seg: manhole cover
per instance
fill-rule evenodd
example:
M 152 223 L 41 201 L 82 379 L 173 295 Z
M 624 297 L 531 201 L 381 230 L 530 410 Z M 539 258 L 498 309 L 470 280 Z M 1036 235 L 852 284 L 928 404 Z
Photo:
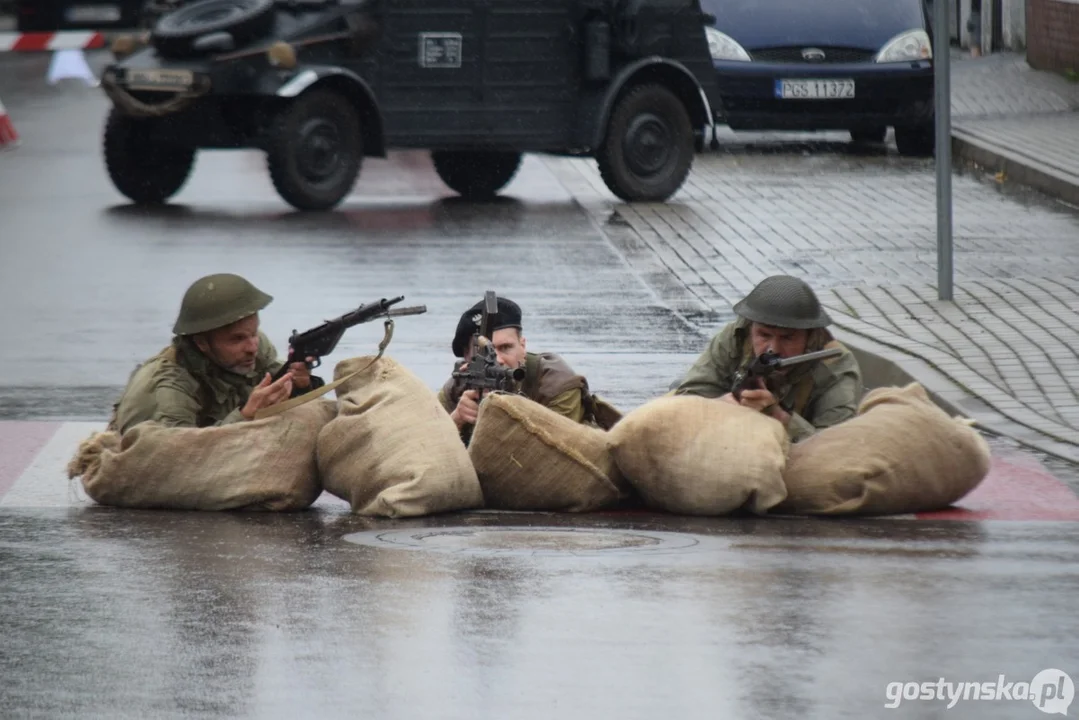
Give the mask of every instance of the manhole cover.
M 635 553 L 654 554 L 698 548 L 707 537 L 676 533 L 607 529 L 543 527 L 482 527 L 436 528 L 378 531 L 369 531 L 345 535 L 344 540 L 356 544 L 386 548 L 425 550 L 437 552 L 488 555 L 565 555 L 590 556 Z

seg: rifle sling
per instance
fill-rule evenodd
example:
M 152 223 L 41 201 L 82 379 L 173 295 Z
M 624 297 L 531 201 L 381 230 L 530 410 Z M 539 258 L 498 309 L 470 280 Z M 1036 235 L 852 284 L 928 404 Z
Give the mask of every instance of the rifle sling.
M 385 350 L 392 338 L 393 332 L 393 320 L 388 318 L 385 322 L 385 332 L 383 340 L 379 345 L 378 354 L 365 366 L 318 389 L 290 399 L 272 406 L 259 409 L 255 414 L 254 419 L 259 420 L 276 415 L 319 398 L 338 387 L 342 384 L 365 371 L 382 357 Z

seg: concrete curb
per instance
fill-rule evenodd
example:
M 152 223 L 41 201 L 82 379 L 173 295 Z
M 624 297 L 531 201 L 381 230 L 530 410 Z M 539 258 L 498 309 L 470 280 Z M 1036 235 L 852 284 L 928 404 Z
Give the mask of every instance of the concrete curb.
M 979 137 L 977 133 L 959 127 L 952 130 L 952 152 L 954 158 L 977 164 L 994 172 L 1005 172 L 1009 180 L 1034 188 L 1052 196 L 1079 206 L 1079 176 L 1047 165 L 1037 158 L 1003 147 Z

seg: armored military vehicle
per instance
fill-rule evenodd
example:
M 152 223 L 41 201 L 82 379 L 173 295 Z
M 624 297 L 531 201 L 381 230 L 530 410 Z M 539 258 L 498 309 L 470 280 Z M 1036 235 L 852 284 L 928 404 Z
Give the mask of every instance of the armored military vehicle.
M 392 149 L 428 149 L 440 178 L 455 192 L 469 198 L 492 198 L 515 176 L 524 152 L 595 158 L 607 187 L 625 201 L 665 201 L 682 185 L 719 102 L 704 26 L 709 22 L 696 0 L 188 0 L 161 16 L 145 38 L 121 37 L 114 44 L 115 61 L 104 70 L 101 85 L 113 102 L 104 130 L 104 158 L 110 178 L 120 192 L 135 203 L 164 203 L 186 184 L 198 151 L 253 148 L 265 151 L 270 177 L 280 197 L 300 211 L 335 208 L 353 188 L 365 157 L 383 157 Z

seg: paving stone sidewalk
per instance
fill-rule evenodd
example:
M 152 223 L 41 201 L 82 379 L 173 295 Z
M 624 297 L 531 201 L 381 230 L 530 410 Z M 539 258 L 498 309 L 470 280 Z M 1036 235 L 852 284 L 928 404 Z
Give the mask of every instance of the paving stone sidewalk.
M 547 159 L 548 166 L 595 219 L 631 264 L 669 306 L 699 321 L 702 332 L 711 333 L 731 317 L 730 306 L 768 274 L 787 273 L 803 277 L 817 288 L 841 330 L 854 341 L 860 338 L 901 361 L 920 361 L 925 373 L 911 373 L 926 384 L 944 385 L 983 427 L 1071 461 L 1079 462 L 1079 225 L 1079 215 L 1043 201 L 1022 203 L 971 175 L 954 177 L 955 302 L 937 301 L 935 184 L 932 161 L 802 153 L 759 155 L 724 153 L 699 155 L 688 184 L 667 204 L 628 205 L 617 202 L 604 186 L 592 162 L 569 159 Z
M 993 172 L 1000 172 L 1003 181 L 1032 187 L 1079 206 L 1079 83 L 1070 81 L 1059 74 L 1031 69 L 1021 54 L 1003 53 L 976 59 L 956 59 L 952 66 L 953 149 L 956 160 L 973 162 Z

